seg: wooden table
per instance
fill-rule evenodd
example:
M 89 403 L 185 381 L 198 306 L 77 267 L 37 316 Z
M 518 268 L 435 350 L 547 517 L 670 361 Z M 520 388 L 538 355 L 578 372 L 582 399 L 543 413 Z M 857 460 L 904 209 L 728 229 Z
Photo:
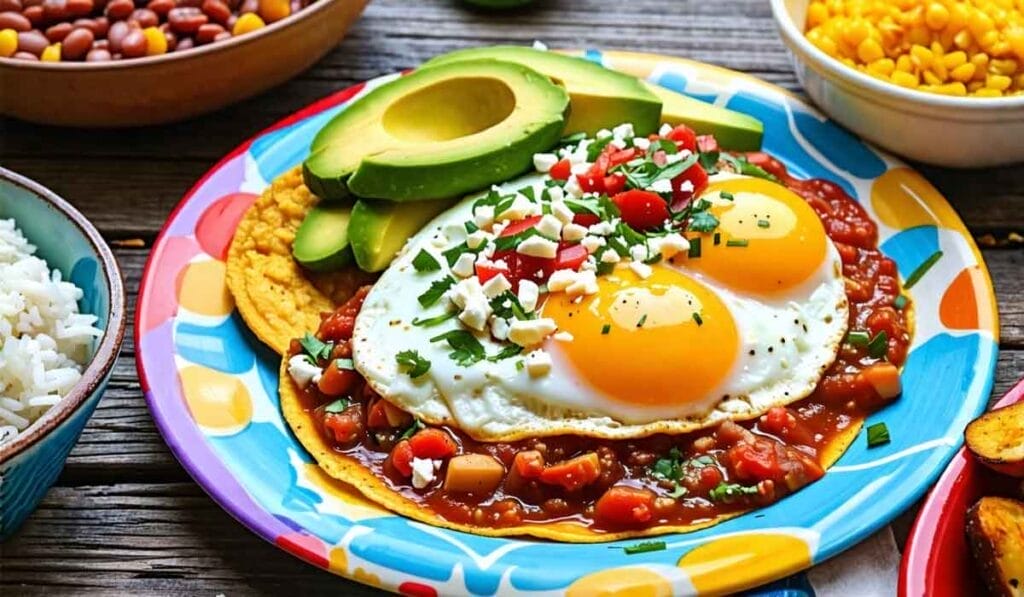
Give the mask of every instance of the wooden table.
M 541 0 L 535 8 L 501 15 L 471 11 L 451 0 L 375 0 L 346 40 L 308 72 L 263 96 L 189 123 L 125 131 L 85 131 L 48 128 L 9 121 L 0 122 L 0 164 L 45 184 L 78 206 L 116 247 L 130 294 L 135 295 L 148 249 L 169 212 L 187 190 L 221 156 L 262 128 L 328 93 L 375 76 L 411 67 L 434 55 L 457 47 L 496 43 L 528 44 L 538 38 L 553 47 L 628 49 L 688 57 L 747 72 L 791 89 L 800 90 L 764 0 L 630 0 Z M 206 595 L 268 592 L 370 594 L 370 590 L 300 562 L 250 533 L 209 499 L 171 455 L 153 425 L 139 388 L 130 330 L 108 391 L 54 488 L 18 535 L 0 548 L 0 593 L 6 595 L 82 591 Z M 1024 229 L 1024 166 L 976 171 L 920 169 L 956 207 L 972 231 L 988 246 L 983 251 L 998 292 L 1002 326 L 1002 338 L 995 394 L 999 395 L 1024 373 L 1024 252 L 1017 233 Z M 909 513 L 897 527 L 905 530 Z

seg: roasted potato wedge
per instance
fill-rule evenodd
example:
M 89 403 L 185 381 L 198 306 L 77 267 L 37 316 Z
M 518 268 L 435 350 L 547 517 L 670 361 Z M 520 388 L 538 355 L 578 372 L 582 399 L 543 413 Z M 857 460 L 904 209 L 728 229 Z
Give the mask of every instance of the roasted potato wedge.
M 1000 473 L 1016 477 L 1024 477 L 1024 402 L 987 412 L 969 424 L 965 431 L 965 439 L 968 450 L 983 464 Z
M 1004 597 L 1024 597 L 1024 503 L 1016 500 L 998 497 L 984 497 L 968 510 L 966 528 L 968 540 L 981 574 L 993 595 Z

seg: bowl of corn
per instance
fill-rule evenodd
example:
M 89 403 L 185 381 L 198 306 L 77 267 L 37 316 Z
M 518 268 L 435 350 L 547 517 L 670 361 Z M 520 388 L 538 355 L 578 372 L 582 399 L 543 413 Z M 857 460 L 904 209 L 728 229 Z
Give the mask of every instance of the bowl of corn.
M 773 13 L 781 35 L 792 54 L 796 74 L 809 95 L 830 117 L 877 145 L 914 160 L 947 167 L 982 167 L 1024 162 L 1024 0 L 771 0 Z

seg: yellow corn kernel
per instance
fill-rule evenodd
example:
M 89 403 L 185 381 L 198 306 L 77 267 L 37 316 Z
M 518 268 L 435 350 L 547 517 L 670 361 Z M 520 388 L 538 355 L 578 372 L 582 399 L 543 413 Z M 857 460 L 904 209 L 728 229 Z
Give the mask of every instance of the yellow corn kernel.
M 973 37 L 968 29 L 963 29 L 954 36 L 954 44 L 959 48 L 963 50 L 969 49 L 973 42 Z
M 978 97 L 1001 97 L 1004 93 L 995 89 L 986 88 L 982 88 L 977 90 L 972 94 Z
M 965 52 L 959 50 L 943 55 L 942 62 L 943 66 L 949 69 L 954 69 L 966 63 L 967 63 L 967 56 Z
M 926 27 L 922 25 L 918 25 L 911 28 L 907 34 L 907 40 L 912 44 L 927 46 L 931 40 L 931 31 Z
M 994 47 L 999 43 L 999 33 L 994 30 L 990 30 L 976 37 L 977 42 L 979 46 L 985 49 L 990 53 L 995 54 Z
M 928 84 L 938 86 L 944 83 L 943 79 L 939 78 L 936 74 L 929 70 L 924 70 L 921 74 L 924 81 Z
M 18 41 L 17 31 L 8 27 L 7 29 L 0 30 L 0 57 L 10 57 L 17 51 Z
M 870 72 L 882 75 L 888 77 L 895 71 L 896 66 L 894 61 L 889 58 L 881 58 L 870 63 L 867 68 Z
M 929 47 L 935 59 L 941 59 L 944 54 L 945 54 L 946 50 L 942 44 L 936 39 L 932 41 Z
M 1014 54 L 1023 61 L 1024 59 L 1024 26 L 1017 26 L 1007 30 L 1004 34 L 1005 39 Z
M 1011 77 L 1003 75 L 997 75 L 989 74 L 986 78 L 985 87 L 1002 91 L 1008 90 L 1012 82 Z
M 933 60 L 930 70 L 940 79 L 944 81 L 948 78 L 948 71 L 941 60 Z
M 1018 66 L 1017 60 L 1012 59 L 994 59 L 989 62 L 988 72 L 999 75 L 1012 75 L 1016 73 Z
M 921 45 L 913 45 L 910 51 L 911 58 L 915 65 L 923 69 L 927 68 L 932 64 L 933 56 L 931 50 Z
M 940 30 L 946 27 L 950 19 L 950 15 L 949 11 L 945 6 L 938 2 L 932 2 L 928 7 L 925 13 L 925 22 L 928 27 L 934 30 Z
M 898 85 L 909 88 L 917 87 L 919 83 L 918 77 L 914 74 L 898 70 L 892 74 L 892 82 Z
M 167 39 L 162 31 L 157 27 L 148 27 L 141 30 L 147 41 L 146 54 L 152 56 L 166 53 L 168 48 L 167 43 Z
M 984 88 L 984 81 L 979 81 L 975 80 L 968 83 L 967 86 L 969 92 L 975 92 L 979 90 Z
M 970 63 L 964 63 L 952 69 L 949 73 L 949 77 L 955 81 L 966 83 L 972 79 L 975 73 L 976 68 L 974 64 Z
M 285 18 L 290 15 L 291 10 L 289 0 L 259 0 L 258 7 L 258 13 L 266 23 L 272 23 Z
M 232 29 L 232 35 L 236 36 L 245 34 L 256 30 L 265 27 L 265 23 L 261 17 L 255 13 L 247 13 L 240 16 L 235 23 Z
M 62 44 L 58 42 L 45 47 L 40 56 L 40 60 L 44 62 L 59 62 L 61 59 L 61 52 Z
M 807 23 L 809 27 L 814 27 L 823 23 L 829 18 L 829 13 L 827 8 L 823 3 L 815 2 L 808 6 L 807 13 Z
M 875 40 L 871 38 L 867 38 L 860 43 L 857 48 L 857 57 L 864 63 L 870 63 L 885 57 L 885 54 L 880 44 Z
M 913 65 L 909 55 L 905 54 L 901 54 L 896 61 L 896 70 L 909 73 L 913 71 Z
M 975 9 L 968 14 L 967 21 L 967 27 L 976 38 L 980 37 L 987 32 L 995 29 L 995 25 L 990 16 L 981 10 Z
M 955 96 L 965 96 L 967 92 L 966 86 L 960 82 L 949 83 L 940 85 L 936 85 L 933 90 L 937 93 Z
M 1016 88 L 1020 91 L 1024 91 L 1024 73 L 1016 75 L 1015 82 Z
M 960 3 L 954 3 L 950 9 L 949 21 L 947 24 L 947 29 L 958 32 L 966 26 L 968 13 L 966 7 Z

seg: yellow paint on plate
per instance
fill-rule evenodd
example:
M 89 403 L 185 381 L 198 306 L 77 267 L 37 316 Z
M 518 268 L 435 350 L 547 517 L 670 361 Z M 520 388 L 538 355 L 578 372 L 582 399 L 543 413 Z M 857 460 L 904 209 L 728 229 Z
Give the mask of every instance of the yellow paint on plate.
M 780 533 L 745 533 L 720 538 L 700 546 L 687 553 L 678 561 L 678 565 L 688 576 L 699 594 L 719 594 L 739 588 L 754 586 L 809 567 L 812 563 L 810 546 L 800 538 Z
M 347 552 L 344 547 L 338 546 L 330 550 L 328 555 L 329 565 L 329 569 L 335 572 L 342 573 L 347 572 L 348 566 L 348 561 Z
M 936 225 L 961 231 L 963 226 L 958 216 L 935 188 L 918 173 L 908 168 L 893 168 L 884 173 L 873 182 L 871 193 L 872 207 L 879 220 L 891 228 L 906 229 L 926 225 Z
M 191 365 L 180 370 L 179 374 L 186 403 L 193 418 L 205 431 L 217 435 L 228 435 L 242 430 L 251 422 L 253 411 L 252 402 L 247 388 L 235 377 L 197 365 Z
M 225 316 L 231 313 L 234 307 L 234 302 L 228 290 L 225 279 L 226 266 L 222 261 L 210 260 L 193 262 L 188 265 L 182 278 L 179 294 L 179 304 L 190 311 L 203 315 L 212 316 Z
M 670 581 L 660 574 L 652 570 L 638 566 L 631 566 L 602 570 L 585 576 L 572 583 L 566 590 L 566 597 L 614 596 L 619 597 L 668 597 L 673 594 L 672 585 Z
M 366 570 L 361 567 L 357 567 L 354 572 L 352 578 L 357 581 L 370 586 L 378 588 L 382 587 L 379 576 Z
M 360 493 L 351 486 L 345 483 L 334 479 L 325 473 L 316 463 L 305 463 L 302 470 L 309 482 L 327 494 L 336 498 L 344 504 L 343 516 L 353 521 L 359 521 L 371 518 L 377 518 L 392 515 L 389 511 L 368 500 Z

